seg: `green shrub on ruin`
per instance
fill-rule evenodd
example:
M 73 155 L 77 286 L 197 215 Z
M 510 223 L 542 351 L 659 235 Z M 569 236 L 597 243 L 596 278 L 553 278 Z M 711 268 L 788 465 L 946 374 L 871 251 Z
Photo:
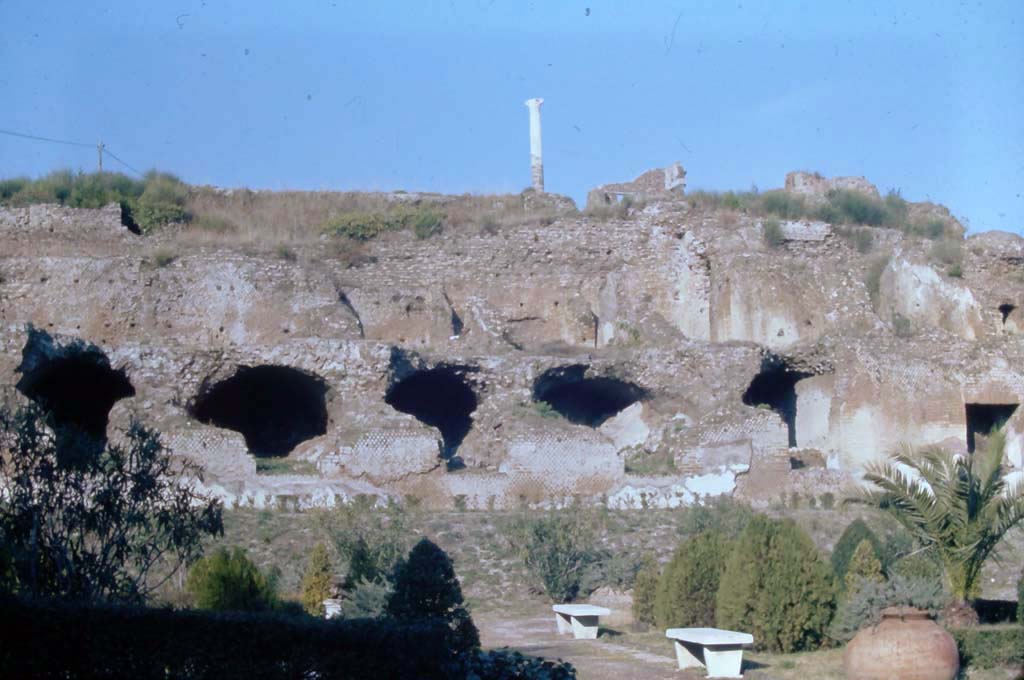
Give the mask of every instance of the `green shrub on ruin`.
M 652 625 L 656 624 L 656 606 L 658 586 L 661 577 L 661 573 L 657 560 L 649 554 L 643 558 L 643 565 L 636 575 L 633 586 L 632 615 L 635 622 L 645 624 Z
M 803 196 L 781 190 L 766 192 L 760 195 L 760 209 L 765 213 L 784 219 L 798 219 L 807 215 L 807 209 Z
M 785 238 L 779 221 L 773 217 L 763 222 L 763 238 L 766 245 L 770 248 L 777 248 L 783 245 Z
M 310 559 L 301 581 L 301 602 L 304 610 L 311 615 L 320 616 L 324 615 L 323 604 L 324 600 L 330 598 L 333 590 L 335 579 L 327 547 L 324 543 L 318 543 L 311 552 Z
M 823 643 L 835 606 L 835 590 L 833 572 L 819 554 L 811 538 L 791 520 L 774 520 L 762 515 L 754 517 L 736 542 L 722 574 L 716 600 L 716 626 L 725 629 L 741 630 L 752 634 L 758 649 L 786 653 L 817 648 Z
M 659 627 L 715 627 L 716 596 L 725 563 L 732 550 L 732 542 L 718 532 L 706 532 L 680 543 L 663 572 L 658 584 L 655 608 L 655 618 Z

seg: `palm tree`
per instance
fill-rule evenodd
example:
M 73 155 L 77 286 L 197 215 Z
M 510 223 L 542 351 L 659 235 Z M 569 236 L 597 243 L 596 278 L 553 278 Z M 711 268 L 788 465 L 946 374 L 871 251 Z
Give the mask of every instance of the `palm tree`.
M 929 447 L 916 452 L 909 449 L 893 456 L 889 462 L 868 467 L 865 478 L 873 487 L 845 501 L 873 506 L 889 514 L 911 532 L 924 548 L 935 550 L 942 562 L 948 586 L 956 607 L 962 608 L 979 595 L 982 566 L 1008 531 L 1024 519 L 1024 485 L 1018 484 L 1011 488 L 1004 477 L 1008 471 L 1003 463 L 1005 434 L 993 432 L 983 452 L 954 455 L 939 447 Z

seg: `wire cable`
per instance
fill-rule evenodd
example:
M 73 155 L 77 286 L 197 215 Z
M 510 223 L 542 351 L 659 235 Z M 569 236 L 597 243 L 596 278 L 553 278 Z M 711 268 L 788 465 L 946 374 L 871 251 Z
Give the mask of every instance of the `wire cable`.
M 144 173 L 137 170 L 122 160 L 117 156 L 111 152 L 104 146 L 103 153 L 109 156 L 129 170 L 134 173 L 140 177 L 144 177 Z
M 62 140 L 39 136 L 0 129 L 0 134 L 29 139 L 73 146 L 95 148 L 96 144 L 90 144 L 65 140 Z

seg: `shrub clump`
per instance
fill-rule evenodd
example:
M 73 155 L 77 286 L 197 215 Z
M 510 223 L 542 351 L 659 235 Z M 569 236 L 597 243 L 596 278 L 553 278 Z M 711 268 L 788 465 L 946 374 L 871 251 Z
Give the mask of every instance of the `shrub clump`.
M 729 496 L 719 496 L 699 505 L 693 505 L 686 508 L 680 514 L 677 526 L 678 533 L 683 536 L 694 536 L 707 532 L 715 532 L 733 540 L 742 533 L 753 518 L 754 513 L 750 506 Z
M 976 669 L 1007 667 L 1024 663 L 1024 627 L 995 628 L 979 627 L 954 629 L 950 631 L 957 643 L 963 665 Z
M 883 566 L 884 564 L 882 557 L 884 553 L 883 545 L 875 534 L 862 519 L 858 518 L 849 524 L 842 533 L 834 548 L 830 559 L 834 573 L 838 582 L 844 581 L 859 545 L 866 540 L 870 545 L 873 554 Z
M 659 580 L 655 608 L 655 618 L 659 627 L 714 627 L 715 621 L 716 595 L 725 563 L 732 549 L 732 543 L 719 532 L 707 532 L 680 543 Z
M 815 648 L 822 644 L 835 607 L 835 587 L 831 570 L 821 558 L 811 538 L 791 520 L 775 520 L 759 515 L 753 518 L 738 540 L 722 574 L 716 600 L 716 625 L 721 628 L 751 631 L 758 647 L 769 651 L 786 653 Z
M 941 584 L 937 581 L 918 578 L 909 578 L 897 575 L 888 580 L 859 580 L 848 586 L 847 593 L 838 606 L 834 619 L 829 630 L 830 637 L 840 641 L 850 640 L 862 628 L 880 623 L 882 609 L 894 606 L 910 606 L 936 613 L 945 605 L 946 601 Z
M 780 223 L 777 219 L 771 218 L 764 221 L 763 226 L 763 237 L 766 245 L 771 248 L 777 248 L 783 245 L 785 238 Z
M 593 521 L 589 514 L 578 509 L 572 512 L 557 512 L 535 517 L 526 517 L 515 520 L 508 528 L 509 542 L 522 558 L 529 573 L 543 588 L 553 602 L 570 602 L 581 593 L 584 573 L 601 557 L 593 548 L 596 544 Z
M 401 206 L 386 211 L 376 212 L 347 212 L 331 217 L 321 225 L 321 230 L 329 235 L 361 241 L 368 241 L 384 233 L 412 229 L 418 238 L 427 238 L 441 231 L 445 214 L 428 207 L 413 207 Z
M 265 611 L 273 609 L 277 606 L 276 584 L 253 563 L 242 548 L 237 547 L 230 551 L 225 548 L 218 549 L 214 553 L 199 560 L 190 570 L 186 583 L 186 589 L 193 597 L 198 608 L 220 611 Z
M 882 570 L 881 562 L 878 557 L 872 544 L 868 539 L 864 539 L 858 545 L 851 559 L 844 577 L 844 584 L 847 590 L 857 586 L 861 581 L 869 581 L 880 582 L 885 580 Z
M 652 625 L 656 624 L 656 606 L 658 589 L 661 573 L 657 562 L 652 555 L 646 555 L 643 561 L 643 565 L 635 578 L 633 587 L 632 610 L 633 620 L 638 623 Z

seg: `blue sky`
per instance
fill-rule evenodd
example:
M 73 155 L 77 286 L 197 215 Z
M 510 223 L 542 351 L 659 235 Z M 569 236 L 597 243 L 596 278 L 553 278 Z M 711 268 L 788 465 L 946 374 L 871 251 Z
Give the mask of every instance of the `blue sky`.
M 542 96 L 546 188 L 582 200 L 589 188 L 679 160 L 687 169 L 690 188 L 723 189 L 778 188 L 790 169 L 817 170 L 827 175 L 865 175 L 882 189 L 899 188 L 907 199 L 941 201 L 975 230 L 1024 230 L 1024 2 L 822 2 L 537 0 L 345 1 L 182 0 L 171 2 L 0 0 L 0 129 L 90 143 L 100 140 L 135 169 L 166 169 L 193 183 L 280 189 L 395 189 L 461 192 L 519 191 L 529 184 L 528 121 L 524 99 Z M 95 150 L 0 136 L 0 176 L 41 174 L 58 167 L 95 168 Z

